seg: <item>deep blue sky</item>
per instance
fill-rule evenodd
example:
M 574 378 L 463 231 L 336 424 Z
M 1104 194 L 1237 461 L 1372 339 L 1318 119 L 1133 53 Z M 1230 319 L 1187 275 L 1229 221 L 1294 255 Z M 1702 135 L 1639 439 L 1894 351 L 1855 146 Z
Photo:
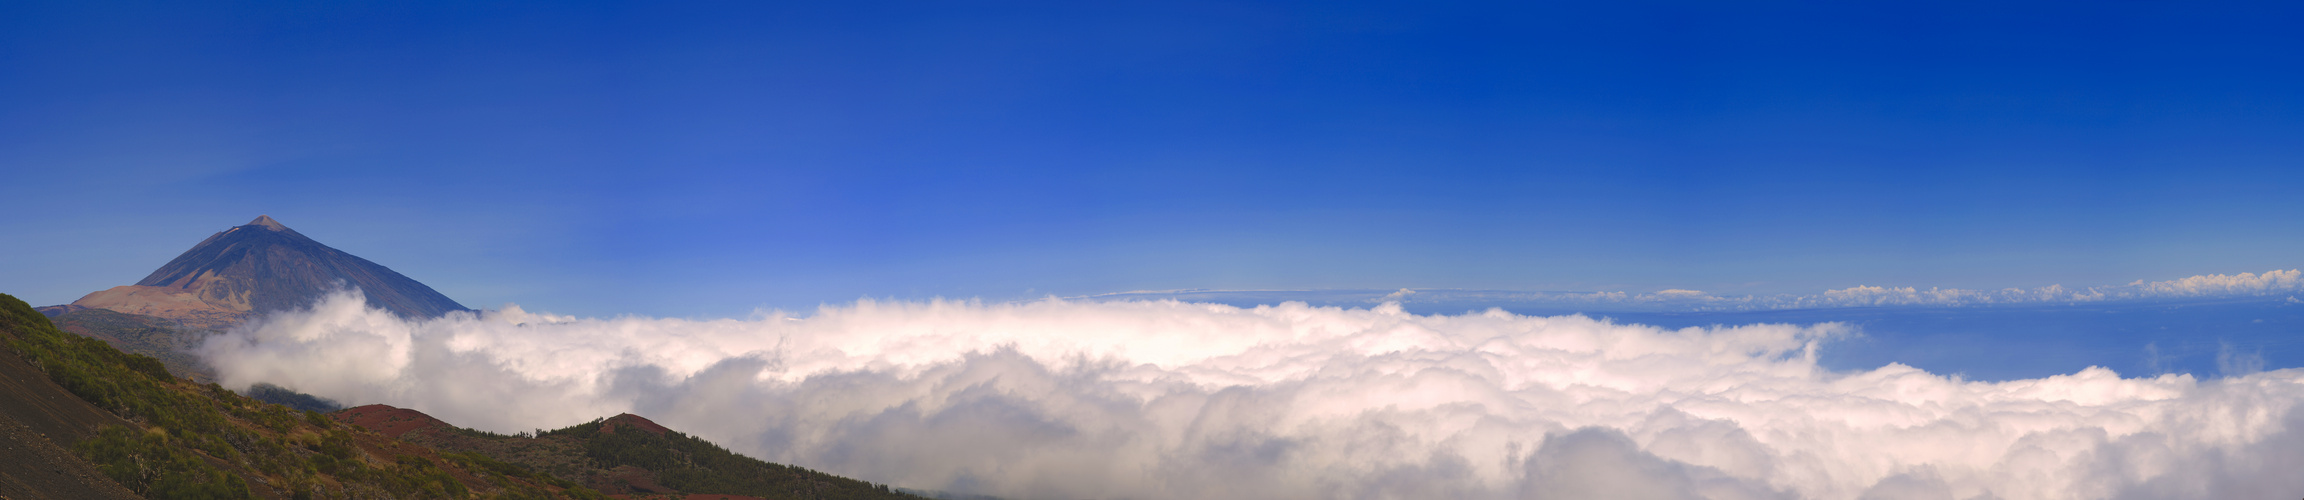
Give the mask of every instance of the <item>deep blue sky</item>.
M 567 3 L 436 2 L 118 3 L 0 2 L 0 232 L 0 290 L 45 305 L 137 279 L 211 233 L 266 213 L 330 245 L 393 267 L 473 307 L 505 304 L 584 315 L 728 316 L 872 296 L 1011 298 L 1173 288 L 1441 287 L 1552 290 L 1806 292 L 1857 285 L 1982 288 L 2107 284 L 2304 266 L 2304 14 L 2295 3 L 2090 2 L 1532 3 L 881 2 Z

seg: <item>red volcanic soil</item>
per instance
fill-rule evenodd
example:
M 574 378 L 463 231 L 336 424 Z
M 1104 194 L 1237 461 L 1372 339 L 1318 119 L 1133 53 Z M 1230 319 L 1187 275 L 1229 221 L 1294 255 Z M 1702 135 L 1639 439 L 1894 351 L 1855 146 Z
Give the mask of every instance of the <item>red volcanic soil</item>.
M 663 486 L 655 481 L 655 472 L 631 465 L 624 465 L 608 470 L 608 480 L 611 484 L 621 483 L 633 490 L 649 494 L 680 494 L 677 490 Z
M 658 435 L 662 435 L 670 431 L 668 428 L 636 415 L 625 413 L 605 420 L 599 432 L 606 434 L 613 434 L 618 427 L 629 426 Z
M 655 495 L 646 494 L 617 494 L 606 496 L 622 500 L 670 500 L 674 499 L 681 500 L 767 500 L 761 497 L 720 494 Z
M 397 438 L 409 432 L 428 428 L 450 429 L 454 426 L 418 411 L 379 404 L 373 404 L 344 410 L 332 415 L 338 421 L 363 427 L 386 436 Z

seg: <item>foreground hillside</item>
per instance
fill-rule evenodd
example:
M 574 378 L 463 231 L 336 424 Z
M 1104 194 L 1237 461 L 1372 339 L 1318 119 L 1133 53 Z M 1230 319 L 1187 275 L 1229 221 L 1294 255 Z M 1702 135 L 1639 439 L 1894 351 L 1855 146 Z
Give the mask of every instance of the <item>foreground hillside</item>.
M 51 498 L 120 499 L 136 498 L 136 494 L 104 476 L 103 471 L 74 453 L 70 445 L 94 437 L 97 426 L 122 426 L 131 424 L 91 405 L 53 383 L 39 365 L 22 361 L 10 348 L 19 335 L 21 319 L 0 306 L 0 465 L 0 497 L 15 499 Z
M 201 385 L 174 376 L 155 358 L 122 352 L 101 341 L 63 332 L 22 301 L 0 293 L 0 337 L 7 355 L 0 357 L 0 439 L 6 439 L 5 462 L 13 464 L 56 464 L 43 474 L 40 467 L 8 467 L 0 476 L 0 494 L 13 498 L 355 498 L 603 498 L 597 491 L 473 455 L 438 451 L 339 423 L 325 416 L 256 401 L 211 384 Z
M 59 330 L 46 316 L 11 296 L 0 294 L 0 409 L 0 463 L 50 465 L 0 468 L 0 498 L 441 498 L 512 499 L 640 497 L 659 498 L 851 499 L 918 498 L 885 486 L 752 459 L 629 414 L 529 436 L 505 436 L 460 428 L 414 411 L 374 405 L 329 414 L 295 410 L 175 376 L 161 359 L 119 350 L 104 341 Z M 94 317 L 129 326 L 145 324 L 116 318 Z
M 475 454 L 615 495 L 688 494 L 717 494 L 770 499 L 871 499 L 915 497 L 888 487 L 801 468 L 770 463 L 738 455 L 712 443 L 670 429 L 639 416 L 626 414 L 529 436 L 509 436 L 458 428 L 414 410 L 378 405 L 351 408 L 332 415 L 341 421 L 440 450 Z

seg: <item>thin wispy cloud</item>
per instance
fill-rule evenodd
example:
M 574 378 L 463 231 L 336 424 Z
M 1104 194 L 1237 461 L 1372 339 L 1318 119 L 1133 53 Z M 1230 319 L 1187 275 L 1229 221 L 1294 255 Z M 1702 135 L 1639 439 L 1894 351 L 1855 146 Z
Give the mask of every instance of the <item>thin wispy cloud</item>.
M 2200 275 L 2165 281 L 2137 281 L 2122 285 L 2085 287 L 2048 286 L 2032 288 L 1977 289 L 1858 286 L 1811 294 L 1725 295 L 1676 288 L 1652 292 L 1541 292 L 1443 289 L 1382 291 L 1326 290 L 1287 291 L 1283 290 L 1234 291 L 1212 290 L 1141 291 L 1078 297 L 1084 299 L 1127 300 L 1179 299 L 1184 300 L 1218 300 L 1245 295 L 1286 299 L 1309 298 L 1327 303 L 1378 303 L 1429 304 L 1468 303 L 1554 308 L 1581 308 L 1700 312 L 1896 306 L 1944 307 L 2040 304 L 2074 304 L 2128 301 L 2232 297 L 2279 296 L 2304 293 L 2304 272 L 2293 269 L 2252 273 Z
M 2037 379 L 1977 383 L 1896 364 L 1846 373 L 1819 368 L 1818 349 L 1859 332 L 1838 323 L 1667 329 L 1574 316 L 1540 317 L 1493 311 L 1460 315 L 1414 315 L 1395 305 L 1345 309 L 1292 304 L 1248 308 L 1176 301 L 860 302 L 798 314 L 766 312 L 747 319 L 576 318 L 526 312 L 519 307 L 412 322 L 366 307 L 354 292 L 210 339 L 202 350 L 228 386 L 270 382 L 338 400 L 413 407 L 454 422 L 505 432 L 568 425 L 615 412 L 633 411 L 759 457 L 898 485 L 1018 498 L 2255 498 L 2304 489 L 2304 479 L 2283 466 L 2304 461 L 2304 439 L 2293 411 L 2304 399 L 2304 370 L 2264 370 L 2244 352 L 2229 353 L 2230 376 L 2205 380 L 2181 373 L 2129 379 L 2101 367 Z

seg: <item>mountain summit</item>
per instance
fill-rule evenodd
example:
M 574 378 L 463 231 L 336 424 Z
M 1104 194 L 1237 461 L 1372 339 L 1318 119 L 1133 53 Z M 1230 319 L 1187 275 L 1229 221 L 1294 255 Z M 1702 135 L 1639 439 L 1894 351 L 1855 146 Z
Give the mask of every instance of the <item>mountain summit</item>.
M 363 291 L 369 304 L 409 318 L 425 318 L 468 309 L 427 286 L 382 266 L 327 246 L 302 235 L 267 215 L 212 235 L 135 284 L 92 293 L 74 302 L 74 306 L 169 318 L 200 326 L 219 327 L 235 323 L 253 314 L 307 306 L 338 287 L 356 287 Z

